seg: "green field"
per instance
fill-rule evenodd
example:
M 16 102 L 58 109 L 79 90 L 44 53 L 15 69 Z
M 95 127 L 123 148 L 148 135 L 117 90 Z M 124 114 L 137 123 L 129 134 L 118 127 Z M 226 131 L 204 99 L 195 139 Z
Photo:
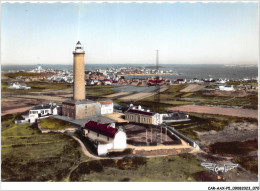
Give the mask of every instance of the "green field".
M 114 93 L 114 89 L 113 91 L 114 86 L 104 85 L 97 85 L 95 86 L 86 86 L 86 92 L 87 96 L 102 96 L 112 94 Z
M 64 134 L 40 134 L 36 128 L 29 124 L 14 124 L 13 121 L 16 115 L 7 115 L 2 118 L 2 151 L 1 155 L 2 159 L 2 181 L 194 181 L 198 180 L 197 174 L 205 171 L 200 165 L 196 157 L 190 154 L 185 154 L 174 156 L 151 158 L 146 158 L 134 157 L 115 160 L 93 160 L 84 156 L 77 142 L 70 137 Z
M 20 76 L 25 76 L 30 77 L 35 76 L 39 76 L 42 74 L 38 73 L 34 73 L 22 72 L 18 72 L 14 73 L 6 73 L 3 75 L 7 77 L 14 78 Z
M 243 118 L 234 117 L 230 116 L 214 115 L 206 114 L 192 113 L 188 113 L 190 117 L 191 121 L 169 123 L 171 124 L 168 124 L 173 127 L 180 132 L 189 137 L 193 139 L 198 139 L 197 133 L 194 131 L 208 131 L 212 130 L 219 131 L 223 130 L 229 123 L 234 122 L 257 122 L 257 119 Z
M 72 87 L 72 85 L 71 84 L 63 83 L 58 83 L 40 82 L 27 82 L 26 85 L 32 88 L 28 90 L 20 90 L 12 89 L 8 89 L 8 84 L 6 82 L 2 82 L 1 85 L 1 91 L 4 92 L 8 92 L 21 93 L 19 94 L 31 92 L 36 92 L 49 89 L 57 90 L 62 89 L 66 89 Z
M 91 161 L 82 163 L 72 172 L 70 177 L 70 181 L 94 181 L 98 182 L 111 181 L 136 181 L 140 182 L 159 181 L 175 182 L 180 181 L 196 181 L 194 175 L 199 172 L 203 172 L 206 170 L 201 167 L 199 162 L 196 157 L 190 154 L 182 154 L 182 155 L 162 157 L 150 158 L 142 158 L 138 157 L 130 158 L 126 158 L 118 160 L 109 160 Z
M 226 155 L 228 154 L 233 155 L 238 155 L 242 156 L 247 155 L 251 152 L 253 151 L 257 151 L 258 149 L 258 143 L 257 139 L 253 139 L 255 140 L 250 140 L 242 142 L 237 141 L 229 142 L 218 142 L 213 144 L 209 146 L 210 151 L 215 154 Z
M 49 118 L 42 119 L 40 120 L 40 124 L 42 129 L 48 129 L 53 130 L 66 129 L 71 127 L 73 125 L 69 123 L 61 120 L 49 117 Z
M 186 85 L 182 84 L 178 85 L 174 85 L 167 90 L 165 91 L 160 93 L 160 104 L 156 103 L 154 100 L 154 96 L 151 96 L 143 99 L 137 102 L 136 103 L 136 104 L 141 105 L 145 107 L 149 107 L 151 110 L 159 112 L 164 112 L 170 107 L 195 104 L 196 105 L 219 105 L 238 106 L 246 108 L 255 109 L 257 109 L 258 103 L 258 95 L 252 95 L 244 97 L 227 97 L 213 96 L 209 96 L 203 95 L 201 91 L 197 92 L 190 93 L 180 92 L 180 90 L 184 88 Z
M 63 134 L 40 134 L 37 129 L 29 124 L 20 124 L 18 125 L 13 123 L 14 115 L 9 115 L 2 118 L 1 141 L 2 152 L 1 155 L 2 163 L 1 167 L 2 173 L 1 172 L 2 181 L 62 181 L 67 180 L 72 170 L 80 163 L 88 159 L 83 155 L 77 142 L 67 135 Z

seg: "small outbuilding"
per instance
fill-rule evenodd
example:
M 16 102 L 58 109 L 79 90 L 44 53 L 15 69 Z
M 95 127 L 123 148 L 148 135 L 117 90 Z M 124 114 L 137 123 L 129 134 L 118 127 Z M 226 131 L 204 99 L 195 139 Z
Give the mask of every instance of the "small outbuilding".
M 89 138 L 92 142 L 94 142 L 97 149 L 98 156 L 99 155 L 105 155 L 107 154 L 109 150 L 123 150 L 127 148 L 127 138 L 126 134 L 121 128 L 117 129 L 111 125 L 102 124 L 94 121 L 89 121 L 83 126 L 82 131 L 82 132 L 84 136 Z

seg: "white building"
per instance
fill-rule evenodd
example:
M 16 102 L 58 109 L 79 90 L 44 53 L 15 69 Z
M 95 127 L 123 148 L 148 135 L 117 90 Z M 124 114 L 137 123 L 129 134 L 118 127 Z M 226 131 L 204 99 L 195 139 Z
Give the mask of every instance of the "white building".
M 113 113 L 113 110 L 114 106 L 112 101 L 102 101 L 98 102 L 101 104 L 101 115 L 109 114 Z
M 111 85 L 111 83 L 110 79 L 104 79 L 103 83 L 105 84 L 103 85 Z
M 51 115 L 58 115 L 59 106 L 56 105 L 56 103 L 48 103 L 50 104 L 40 105 L 36 106 L 30 109 L 28 115 L 22 115 L 19 119 L 15 120 L 15 123 L 27 123 L 25 122 L 33 123 L 38 119 L 47 117 Z
M 219 86 L 219 90 L 224 91 L 233 91 L 234 89 L 233 85 L 229 86 L 231 87 L 225 86 Z
M 217 83 L 224 84 L 228 81 L 225 79 L 219 79 L 219 80 L 215 82 Z
M 24 89 L 27 90 L 32 88 L 30 87 L 28 87 L 25 83 L 13 82 L 15 83 L 10 83 L 8 86 L 9 89 Z
M 117 129 L 111 126 L 103 124 L 94 121 L 90 121 L 86 123 L 82 129 L 82 132 L 84 136 L 89 138 L 93 143 L 94 141 L 96 148 L 97 146 L 97 151 L 98 155 L 105 155 L 107 154 L 109 150 L 122 150 L 122 151 L 127 148 L 127 137 L 125 132 L 121 129 Z

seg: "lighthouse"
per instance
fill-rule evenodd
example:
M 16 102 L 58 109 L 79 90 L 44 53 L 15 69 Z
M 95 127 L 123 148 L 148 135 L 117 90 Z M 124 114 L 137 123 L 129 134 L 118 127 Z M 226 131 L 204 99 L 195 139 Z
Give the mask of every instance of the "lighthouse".
M 107 121 L 106 117 L 103 118 L 103 115 L 111 113 L 113 113 L 113 103 L 111 100 L 103 101 L 94 101 L 86 99 L 85 90 L 85 69 L 84 60 L 85 52 L 80 42 L 78 41 L 76 45 L 75 49 L 73 52 L 74 59 L 73 63 L 74 83 L 73 98 L 67 99 L 66 101 L 62 102 L 62 116 L 72 119 L 86 119 L 88 122 L 91 116 L 91 120 L 102 121 Z M 95 119 L 92 117 L 95 116 Z
M 74 91 L 73 96 L 74 100 L 85 100 L 85 69 L 84 60 L 85 52 L 82 45 L 81 44 L 79 40 L 76 45 L 74 52 L 73 50 L 74 60 L 73 64 L 74 78 Z

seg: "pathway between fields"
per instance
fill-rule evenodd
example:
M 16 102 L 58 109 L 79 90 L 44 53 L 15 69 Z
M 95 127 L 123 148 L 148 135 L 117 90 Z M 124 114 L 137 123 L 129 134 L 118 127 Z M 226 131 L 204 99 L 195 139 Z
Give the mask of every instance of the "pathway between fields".
M 168 108 L 168 111 L 177 111 L 175 110 L 186 112 L 202 113 L 206 114 L 210 114 L 223 115 L 239 117 L 252 118 L 258 118 L 258 110 L 247 109 L 235 108 L 229 108 L 213 106 L 206 106 L 188 105 L 184 105 L 186 106 L 182 106 L 176 107 Z

